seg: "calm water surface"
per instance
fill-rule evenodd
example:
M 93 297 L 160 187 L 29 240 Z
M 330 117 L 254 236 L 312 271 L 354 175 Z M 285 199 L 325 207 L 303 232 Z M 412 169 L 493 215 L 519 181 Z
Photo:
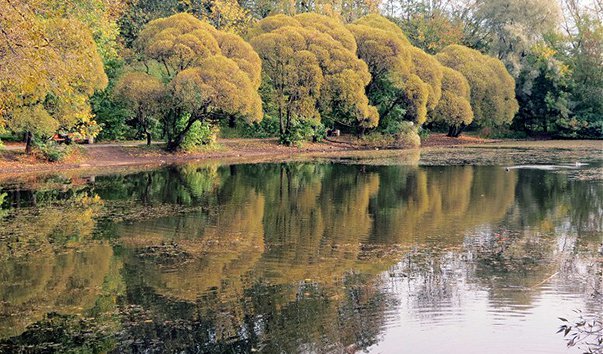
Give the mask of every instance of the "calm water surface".
M 422 166 L 323 163 L 233 165 L 184 165 L 131 174 L 85 177 L 55 177 L 0 184 L 0 352 L 243 352 L 290 353 L 294 352 L 457 353 L 574 353 L 581 349 L 566 349 L 562 336 L 554 334 L 561 323 L 557 317 L 577 318 L 573 310 L 601 317 L 603 260 L 597 251 L 603 239 L 603 190 L 601 181 L 580 181 L 561 171 L 526 168 L 506 170 L 500 166 Z

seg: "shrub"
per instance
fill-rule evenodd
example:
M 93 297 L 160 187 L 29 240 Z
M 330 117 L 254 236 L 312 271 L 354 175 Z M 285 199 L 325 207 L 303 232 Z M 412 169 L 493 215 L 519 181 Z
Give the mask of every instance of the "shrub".
M 419 132 L 416 126 L 413 122 L 405 121 L 391 121 L 388 125 L 382 132 L 394 136 L 397 144 L 405 146 L 416 147 L 420 146 L 421 142 L 421 139 L 419 135 Z
M 401 125 L 399 133 L 397 135 L 397 139 L 398 143 L 404 146 L 415 147 L 419 147 L 421 144 L 421 139 L 417 131 L 417 129 L 412 122 L 401 122 L 400 126 Z
M 326 129 L 323 124 L 305 120 L 293 120 L 289 131 L 281 135 L 279 139 L 280 143 L 290 146 L 294 144 L 300 146 L 305 141 L 322 141 L 326 136 Z
M 421 140 L 425 140 L 429 137 L 430 133 L 431 133 L 429 129 L 425 128 L 422 126 L 421 125 L 418 129 L 418 134 Z
M 275 137 L 279 135 L 279 124 L 278 119 L 269 116 L 265 116 L 263 120 L 259 122 L 255 122 L 251 124 L 245 124 L 242 129 L 242 136 L 250 138 L 264 138 Z
M 364 146 L 373 147 L 388 147 L 396 145 L 395 137 L 392 135 L 378 131 L 373 131 L 359 138 L 359 142 Z
M 36 151 L 39 158 L 46 160 L 50 162 L 58 162 L 63 160 L 72 154 L 79 147 L 64 145 L 60 145 L 54 142 L 34 142 Z
M 217 136 L 219 129 L 213 126 L 208 122 L 204 122 L 196 121 L 192 126 L 186 135 L 183 142 L 181 146 L 184 151 L 192 151 L 196 149 L 201 146 L 211 146 L 216 142 Z
M 522 131 L 515 131 L 510 129 L 509 127 L 504 126 L 502 127 L 486 127 L 482 128 L 479 132 L 479 136 L 484 138 L 497 139 L 524 139 L 528 138 L 527 132 Z
M 19 142 L 23 141 L 23 134 L 16 134 L 10 131 L 6 130 L 2 130 L 2 127 L 0 127 L 0 140 L 7 142 Z

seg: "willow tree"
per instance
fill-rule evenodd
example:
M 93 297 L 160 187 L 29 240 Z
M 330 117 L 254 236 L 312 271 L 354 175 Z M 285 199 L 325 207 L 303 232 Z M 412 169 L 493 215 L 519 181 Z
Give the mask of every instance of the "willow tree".
M 488 53 L 502 60 L 513 77 L 517 78 L 525 62 L 526 54 L 531 52 L 532 47 L 538 43 L 543 41 L 545 37 L 556 32 L 562 22 L 561 1 L 539 0 L 492 0 L 475 2 L 474 17 L 473 22 L 479 26 L 473 30 L 468 31 L 465 42 L 476 48 L 482 48 Z
M 262 104 L 257 90 L 260 84 L 261 66 L 260 59 L 251 46 L 236 35 L 220 31 L 188 14 L 181 13 L 172 16 L 151 21 L 140 33 L 135 45 L 147 68 L 158 68 L 162 81 L 166 83 L 166 101 L 165 110 L 161 116 L 163 127 L 167 140 L 167 149 L 171 151 L 178 150 L 196 122 L 213 124 L 216 120 L 235 117 L 244 119 L 249 122 L 262 120 Z
M 442 96 L 432 114 L 431 121 L 444 124 L 448 126 L 448 136 L 457 138 L 462 131 L 463 127 L 469 125 L 473 120 L 473 112 L 470 103 L 470 87 L 466 78 L 460 72 L 444 66 L 442 84 Z
M 153 118 L 157 116 L 160 112 L 161 105 L 165 94 L 165 88 L 162 82 L 157 78 L 145 73 L 139 72 L 131 72 L 123 75 L 119 80 L 113 90 L 113 93 L 117 99 L 125 103 L 127 107 L 131 110 L 134 116 L 137 127 L 146 136 L 147 145 L 151 145 L 152 135 L 151 129 L 153 124 Z
M 355 25 L 361 25 L 385 31 L 393 34 L 397 38 L 405 45 L 412 45 L 400 27 L 393 22 L 382 16 L 377 14 L 372 14 L 363 17 L 359 19 L 354 22 Z
M 260 21 L 249 31 L 250 41 L 262 59 L 264 78 L 264 87 L 262 91 L 266 102 L 275 107 L 275 114 L 279 117 L 281 135 L 289 135 L 293 120 L 309 121 L 317 123 L 323 118 L 360 130 L 376 126 L 378 121 L 376 109 L 370 104 L 364 90 L 370 79 L 367 65 L 356 57 L 356 44 L 352 35 L 340 21 L 322 15 L 307 13 L 293 17 L 284 15 L 271 16 Z
M 399 123 L 403 120 L 409 120 L 421 125 L 425 122 L 429 111 L 434 109 L 441 96 L 442 65 L 438 63 L 435 59 L 420 49 L 412 46 L 400 28 L 394 23 L 382 16 L 376 15 L 369 15 L 358 20 L 348 27 L 355 36 L 358 47 L 358 56 L 367 63 L 372 79 L 367 89 L 371 103 L 378 107 L 382 126 L 386 128 L 393 123 Z
M 471 91 L 471 104 L 474 114 L 474 122 L 481 126 L 497 126 L 511 123 L 519 108 L 515 95 L 515 82 L 500 60 L 482 54 L 478 51 L 459 45 L 450 45 L 435 56 L 444 65 L 462 73 L 468 81 Z M 454 135 L 459 135 L 465 125 L 461 124 L 462 129 Z
M 427 86 L 428 91 L 427 108 L 429 112 L 434 109 L 438 103 L 442 95 L 442 90 L 443 66 L 432 56 L 428 54 L 421 49 L 413 46 L 410 47 L 412 66 L 411 72 L 418 76 Z
M 107 85 L 107 80 L 97 48 L 89 29 L 77 20 L 42 17 L 32 11 L 28 1 L 14 2 L 4 0 L 0 2 L 0 26 L 4 38 L 0 43 L 0 123 L 4 122 L 9 129 L 15 132 L 23 132 L 26 136 L 26 152 L 31 152 L 32 140 L 34 136 L 52 135 L 58 128 L 70 129 L 78 123 L 90 121 L 92 117 L 89 104 L 89 98 L 95 90 L 102 89 Z

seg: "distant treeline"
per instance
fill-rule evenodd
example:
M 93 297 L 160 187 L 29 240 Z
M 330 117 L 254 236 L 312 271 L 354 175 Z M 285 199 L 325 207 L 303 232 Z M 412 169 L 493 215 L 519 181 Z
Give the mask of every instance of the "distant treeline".
M 26 138 L 28 152 L 58 132 L 71 138 L 130 139 L 165 139 L 168 150 L 187 149 L 211 143 L 218 133 L 260 137 L 278 136 L 285 145 L 323 138 L 330 129 L 393 140 L 402 145 L 419 145 L 420 135 L 429 131 L 445 131 L 454 138 L 468 128 L 489 136 L 589 138 L 603 138 L 603 10 L 600 3 L 580 4 L 574 0 L 456 0 L 443 1 L 411 0 L 264 1 L 204 0 L 0 0 L 0 128 L 13 137 Z

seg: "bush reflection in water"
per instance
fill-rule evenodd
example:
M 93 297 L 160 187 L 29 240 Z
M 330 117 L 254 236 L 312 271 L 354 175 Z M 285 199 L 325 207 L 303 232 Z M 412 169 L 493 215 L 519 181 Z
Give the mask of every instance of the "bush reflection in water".
M 565 280 L 558 285 L 584 295 L 590 311 L 600 311 L 600 301 L 588 301 L 602 291 L 601 279 L 591 276 L 602 269 L 595 256 L 602 227 L 603 191 L 594 183 L 570 180 L 564 175 L 547 172 L 471 166 L 436 167 L 347 165 L 326 163 L 291 163 L 248 165 L 185 165 L 126 175 L 101 176 L 90 179 L 48 180 L 29 185 L 0 189 L 0 279 L 0 351 L 12 351 L 28 347 L 40 350 L 67 350 L 131 352 L 150 351 L 230 352 L 258 350 L 276 352 L 361 350 L 377 343 L 395 314 L 396 303 L 401 300 L 390 287 L 392 278 L 405 278 L 412 287 L 412 303 L 417 308 L 445 306 L 458 292 L 459 283 L 470 283 L 489 292 L 490 306 L 528 307 L 551 275 Z

